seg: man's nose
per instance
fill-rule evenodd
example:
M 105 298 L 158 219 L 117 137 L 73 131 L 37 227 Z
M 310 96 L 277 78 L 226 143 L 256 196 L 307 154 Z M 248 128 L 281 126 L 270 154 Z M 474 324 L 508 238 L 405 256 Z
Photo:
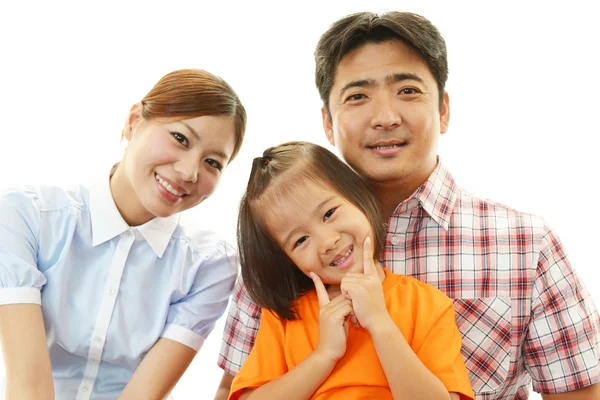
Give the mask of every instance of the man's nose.
M 399 101 L 389 94 L 383 94 L 376 97 L 373 102 L 373 115 L 371 123 L 373 129 L 390 130 L 400 125 L 402 121 L 400 115 L 396 102 Z

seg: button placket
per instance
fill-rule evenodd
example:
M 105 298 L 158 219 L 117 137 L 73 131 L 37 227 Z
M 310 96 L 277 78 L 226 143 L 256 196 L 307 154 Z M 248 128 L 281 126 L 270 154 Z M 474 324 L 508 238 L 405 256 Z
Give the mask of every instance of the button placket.
M 397 216 L 394 225 L 395 229 L 389 232 L 390 236 L 390 243 L 395 246 L 402 244 L 405 240 L 410 220 L 410 216 Z
M 99 315 L 95 325 L 88 355 L 88 361 L 84 373 L 84 377 L 80 385 L 76 399 L 79 400 L 89 400 L 98 371 L 110 321 L 114 310 L 123 272 L 128 255 L 135 240 L 133 232 L 127 231 L 120 237 L 112 259 L 105 290 L 101 302 Z
M 388 249 L 383 254 L 383 263 L 388 269 L 394 273 L 406 275 L 405 245 L 407 238 L 407 234 L 410 221 L 410 215 L 402 214 L 391 217 L 387 229 L 386 243 L 390 244 Z

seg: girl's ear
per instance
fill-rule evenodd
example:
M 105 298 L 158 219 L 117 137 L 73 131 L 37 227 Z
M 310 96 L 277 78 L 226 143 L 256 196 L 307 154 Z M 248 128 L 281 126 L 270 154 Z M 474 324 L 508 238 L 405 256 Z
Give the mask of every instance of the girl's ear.
M 136 127 L 143 120 L 142 113 L 142 105 L 140 101 L 131 107 L 130 111 L 127 116 L 122 133 L 122 137 L 126 138 L 130 142 Z

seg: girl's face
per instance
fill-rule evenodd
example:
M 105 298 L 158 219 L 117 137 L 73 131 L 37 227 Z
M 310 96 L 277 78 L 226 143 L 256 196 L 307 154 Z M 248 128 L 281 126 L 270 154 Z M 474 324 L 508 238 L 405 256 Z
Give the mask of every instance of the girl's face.
M 144 120 L 141 116 L 141 108 L 134 105 L 125 126 L 124 136 L 128 139 L 129 143 L 122 161 L 111 181 L 111 186 L 117 206 L 126 221 L 131 225 L 142 224 L 157 216 L 166 217 L 178 212 L 194 207 L 212 194 L 217 185 L 234 149 L 235 139 L 235 124 L 232 116 L 205 116 L 175 121 Z
M 363 272 L 362 257 L 363 240 L 369 235 L 373 240 L 373 230 L 366 216 L 360 210 L 325 183 L 317 184 L 311 181 L 306 180 L 284 196 L 276 200 L 265 216 L 265 223 L 268 230 L 277 243 L 305 275 L 316 272 L 324 283 L 338 285 L 347 272 Z

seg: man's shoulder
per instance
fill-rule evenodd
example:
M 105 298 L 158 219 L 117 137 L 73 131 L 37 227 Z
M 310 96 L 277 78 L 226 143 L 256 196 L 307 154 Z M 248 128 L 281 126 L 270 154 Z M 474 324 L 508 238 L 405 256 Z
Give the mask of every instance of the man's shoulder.
M 494 224 L 490 227 L 504 228 L 528 228 L 538 230 L 544 230 L 546 224 L 543 218 L 538 215 L 520 210 L 493 200 L 483 197 L 463 189 L 457 189 L 458 196 L 456 205 L 453 211 L 453 218 L 455 222 L 464 222 L 469 223 L 475 219 L 491 221 Z

